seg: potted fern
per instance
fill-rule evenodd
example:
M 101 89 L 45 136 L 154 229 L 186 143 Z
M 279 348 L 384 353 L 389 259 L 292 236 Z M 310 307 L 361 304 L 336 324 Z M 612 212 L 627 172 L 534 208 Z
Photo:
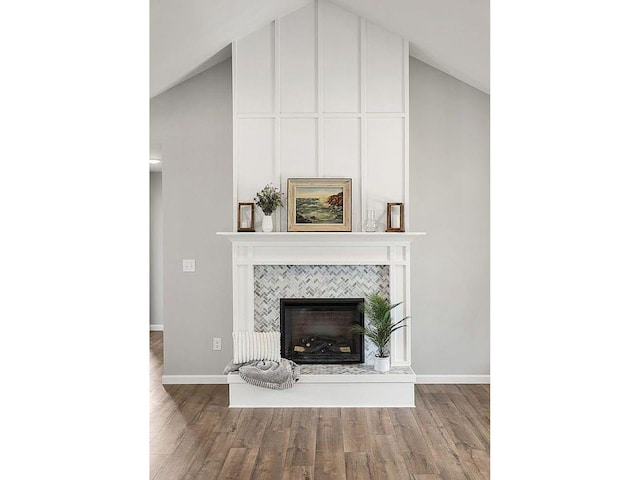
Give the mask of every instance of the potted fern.
M 392 304 L 384 297 L 377 293 L 367 295 L 364 308 L 366 317 L 370 320 L 364 327 L 357 325 L 352 326 L 354 333 L 364 335 L 372 341 L 377 348 L 376 357 L 374 361 L 374 368 L 376 371 L 385 372 L 390 370 L 390 363 L 389 346 L 392 333 L 397 330 L 406 327 L 405 320 L 410 317 L 405 317 L 398 321 L 393 322 L 391 316 L 391 311 L 403 302 Z

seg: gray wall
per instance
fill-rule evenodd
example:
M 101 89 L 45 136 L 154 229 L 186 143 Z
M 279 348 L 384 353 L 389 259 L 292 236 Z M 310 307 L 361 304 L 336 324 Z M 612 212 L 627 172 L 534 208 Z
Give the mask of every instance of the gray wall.
M 150 172 L 150 236 L 149 234 L 150 243 L 150 324 L 155 325 L 163 325 L 162 287 L 163 276 L 162 269 L 162 172 Z
M 412 249 L 412 363 L 417 374 L 489 374 L 489 99 L 488 95 L 440 71 L 412 58 L 410 62 L 410 170 L 411 230 L 427 232 L 427 237 L 414 242 Z
M 489 374 L 489 96 L 412 58 L 410 68 L 411 228 L 415 231 L 427 231 L 428 237 L 415 241 L 412 253 L 413 368 L 419 374 Z M 219 374 L 231 356 L 231 249 L 228 241 L 216 238 L 215 231 L 231 231 L 232 193 L 232 139 L 231 66 L 229 60 L 154 98 L 151 103 L 151 141 L 162 145 L 163 150 L 165 374 Z M 181 273 L 181 258 L 196 258 L 196 274 Z M 213 336 L 223 336 L 223 352 L 214 352 L 211 345 Z
M 227 240 L 216 237 L 216 231 L 231 231 L 232 193 L 232 134 L 231 61 L 227 60 L 156 97 L 151 100 L 151 143 L 161 145 L 163 156 L 163 194 L 164 216 L 163 226 L 164 312 L 164 374 L 220 374 L 231 357 L 232 304 L 231 299 L 231 245 Z M 182 273 L 183 258 L 196 258 L 196 273 Z M 223 337 L 223 350 L 214 352 L 212 348 L 212 337 Z

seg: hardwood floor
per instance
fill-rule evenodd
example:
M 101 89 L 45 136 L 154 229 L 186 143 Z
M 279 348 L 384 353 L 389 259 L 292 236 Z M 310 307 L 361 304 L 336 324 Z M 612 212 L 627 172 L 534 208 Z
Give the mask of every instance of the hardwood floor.
M 356 480 L 472 480 L 489 478 L 489 404 L 490 390 L 488 385 L 416 385 L 416 408 L 228 409 L 228 390 L 226 385 L 161 385 L 163 332 L 151 332 L 150 358 L 150 477 L 154 480 L 208 479 L 307 480 L 341 479 Z

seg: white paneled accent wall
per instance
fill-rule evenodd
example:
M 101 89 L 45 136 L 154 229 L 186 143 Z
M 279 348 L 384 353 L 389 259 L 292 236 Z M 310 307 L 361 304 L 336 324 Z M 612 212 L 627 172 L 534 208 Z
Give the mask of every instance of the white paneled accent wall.
M 405 202 L 405 222 L 409 220 L 408 164 L 408 41 L 327 1 L 318 0 L 233 43 L 234 203 L 253 200 L 254 194 L 268 183 L 274 183 L 285 193 L 288 177 L 352 177 L 353 212 L 352 223 L 354 231 L 361 231 L 367 208 L 376 209 L 383 230 L 387 202 Z M 286 207 L 275 220 L 275 230 L 286 231 Z M 260 227 L 262 212 L 257 208 L 256 227 Z M 238 219 L 233 211 L 234 231 Z

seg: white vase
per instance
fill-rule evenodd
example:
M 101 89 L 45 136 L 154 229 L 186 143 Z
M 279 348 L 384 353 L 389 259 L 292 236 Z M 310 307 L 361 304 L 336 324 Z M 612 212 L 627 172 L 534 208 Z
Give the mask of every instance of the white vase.
M 380 372 L 386 372 L 390 371 L 390 357 L 378 357 L 376 356 L 374 360 L 374 370 Z
M 265 232 L 272 232 L 273 230 L 273 223 L 272 216 L 270 215 L 264 215 L 262 222 L 262 231 Z

